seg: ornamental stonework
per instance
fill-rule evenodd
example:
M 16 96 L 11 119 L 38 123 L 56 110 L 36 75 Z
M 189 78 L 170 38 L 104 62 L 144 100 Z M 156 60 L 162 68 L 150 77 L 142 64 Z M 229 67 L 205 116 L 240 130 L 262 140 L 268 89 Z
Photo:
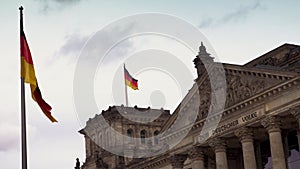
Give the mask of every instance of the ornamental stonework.
M 213 148 L 215 152 L 225 152 L 226 150 L 226 143 L 224 139 L 219 137 L 215 138 L 214 138 L 208 141 L 209 145 L 209 146 Z
M 261 124 L 266 128 L 269 133 L 273 132 L 277 132 L 280 131 L 280 127 L 281 121 L 280 123 L 280 118 L 276 116 L 269 116 L 265 117 L 265 118 L 261 120 Z
M 290 113 L 300 122 L 300 106 L 293 108 L 290 109 Z
M 253 142 L 253 129 L 248 127 L 243 127 L 235 131 L 235 134 L 239 139 L 241 143 L 246 142 Z
M 227 94 L 228 92 L 226 103 L 227 106 L 233 105 L 233 104 L 250 97 L 259 92 L 263 90 L 266 86 L 265 80 L 261 79 L 251 78 L 242 77 L 242 76 L 236 74 L 228 73 L 227 76 Z
M 188 157 L 192 160 L 203 160 L 204 158 L 204 148 L 202 147 L 197 146 L 193 146 L 193 147 L 190 151 L 188 155 L 189 155 Z
M 184 163 L 188 156 L 183 154 L 177 154 L 170 157 L 170 162 L 174 169 L 175 168 L 183 168 Z
M 300 48 L 299 47 L 291 49 L 285 53 L 283 53 L 280 55 L 275 56 L 271 57 L 268 57 L 258 64 L 263 65 L 278 66 L 282 66 L 280 65 L 284 64 L 290 60 L 294 59 L 295 57 L 295 56 L 299 55 Z
M 226 83 L 227 92 L 226 99 L 225 107 L 229 107 L 261 92 L 283 81 L 278 78 L 266 77 L 266 75 L 262 73 L 261 74 L 257 73 L 248 72 L 240 70 L 236 70 L 229 68 L 225 67 Z M 215 108 L 219 105 L 211 105 L 212 103 L 216 103 L 217 96 L 213 94 L 209 78 L 204 79 L 206 80 L 201 81 L 198 88 L 199 90 L 200 101 L 199 106 L 199 110 L 198 119 L 202 119 L 207 117 L 210 108 Z M 214 86 L 213 86 L 215 88 L 219 88 Z

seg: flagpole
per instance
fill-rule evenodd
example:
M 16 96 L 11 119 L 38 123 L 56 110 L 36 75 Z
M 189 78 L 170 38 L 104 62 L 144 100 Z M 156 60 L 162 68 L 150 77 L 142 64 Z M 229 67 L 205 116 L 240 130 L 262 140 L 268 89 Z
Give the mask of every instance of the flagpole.
M 125 63 L 124 66 L 124 70 L 123 68 L 124 72 L 124 78 L 125 92 L 125 97 L 126 105 L 128 108 L 128 98 L 127 87 L 125 75 Z
M 27 151 L 26 134 L 26 121 L 25 104 L 25 94 L 24 79 L 25 78 L 21 77 L 21 132 L 22 150 L 22 169 L 27 169 Z M 19 8 L 20 12 L 20 34 L 22 34 L 23 30 L 23 8 L 22 6 Z M 21 56 L 21 53 L 20 54 Z

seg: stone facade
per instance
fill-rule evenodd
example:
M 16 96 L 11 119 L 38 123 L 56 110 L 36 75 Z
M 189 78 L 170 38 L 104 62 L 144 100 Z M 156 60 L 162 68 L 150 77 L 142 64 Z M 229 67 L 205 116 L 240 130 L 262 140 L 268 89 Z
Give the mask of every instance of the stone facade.
M 300 135 L 300 46 L 285 44 L 255 59 L 244 65 L 238 65 L 215 63 L 203 44 L 201 44 L 198 54 L 194 60 L 198 75 L 193 86 L 187 95 L 171 115 L 169 111 L 134 107 L 114 106 L 89 120 L 85 128 L 79 132 L 85 136 L 86 148 L 86 157 L 85 162 L 80 168 L 85 169 L 97 169 L 102 168 L 113 169 L 117 168 L 140 169 L 232 169 L 262 169 L 266 168 L 281 169 L 295 169 L 300 168 L 300 157 L 299 153 Z M 211 72 L 223 72 L 226 80 L 225 84 L 218 83 L 210 83 Z M 226 91 L 224 106 L 223 110 L 220 102 L 215 102 L 220 96 L 217 91 Z M 194 111 L 198 112 L 194 116 L 189 114 Z M 119 132 L 124 137 L 117 137 Z M 210 111 L 216 112 L 211 116 Z M 107 128 L 114 128 L 113 132 Z M 114 154 L 106 150 L 113 150 Z M 213 126 L 215 121 L 218 126 Z
M 124 168 L 124 166 L 129 165 L 132 160 L 143 156 L 150 151 L 154 151 L 158 146 L 158 138 L 156 136 L 160 131 L 164 123 L 169 119 L 170 115 L 169 111 L 161 109 L 139 108 L 135 106 L 134 108 L 121 106 L 112 106 L 106 111 L 102 111 L 101 115 L 97 115 L 88 121 L 86 127 L 78 132 L 85 136 L 86 150 L 86 161 L 82 167 L 87 169 L 94 168 Z M 147 139 L 151 137 L 154 139 Z

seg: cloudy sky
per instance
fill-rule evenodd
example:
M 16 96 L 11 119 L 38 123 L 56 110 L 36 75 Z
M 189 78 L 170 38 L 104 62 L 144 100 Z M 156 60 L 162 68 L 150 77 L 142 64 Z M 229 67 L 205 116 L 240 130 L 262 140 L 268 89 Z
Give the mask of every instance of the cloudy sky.
M 31 100 L 28 85 L 26 89 L 26 101 L 28 136 L 28 164 L 31 169 L 73 168 L 77 157 L 84 161 L 85 153 L 83 137 L 77 132 L 84 126 L 84 122 L 89 117 L 93 117 L 96 112 L 85 104 L 79 106 L 81 111 L 76 110 L 78 102 L 74 102 L 77 90 L 84 91 L 84 85 L 74 89 L 74 80 L 81 73 L 85 75 L 91 73 L 88 66 L 78 67 L 78 62 L 83 60 L 94 66 L 98 64 L 96 74 L 93 78 L 94 98 L 99 110 L 106 109 L 111 105 L 124 103 L 124 85 L 122 81 L 122 63 L 126 62 L 128 71 L 139 80 L 140 88 L 139 92 L 128 89 L 130 105 L 136 105 L 144 107 L 164 108 L 174 110 L 187 91 L 192 85 L 192 80 L 196 78 L 196 72 L 192 61 L 201 41 L 206 41 L 209 51 L 219 61 L 236 64 L 243 64 L 285 43 L 300 44 L 300 15 L 299 11 L 300 1 L 294 0 L 285 1 L 273 0 L 246 0 L 206 1 L 192 0 L 183 2 L 178 0 L 150 1 L 125 0 L 121 1 L 85 0 L 33 0 L 7 1 L 1 0 L 0 9 L 1 30 L 0 35 L 0 47 L 2 55 L 0 99 L 0 160 L 1 168 L 13 169 L 20 168 L 20 104 L 19 21 L 19 6 L 24 5 L 24 22 L 26 36 L 33 56 L 37 76 L 42 93 L 45 98 L 53 107 L 53 114 L 59 122 L 55 124 L 50 123 L 41 112 L 36 104 Z M 183 44 L 169 37 L 161 35 L 145 34 L 138 36 L 131 36 L 117 44 L 112 43 L 124 34 L 129 34 L 136 28 L 134 24 L 121 24 L 120 19 L 139 14 L 152 13 L 175 16 L 196 28 L 207 38 L 194 40 L 195 44 L 189 45 L 190 49 L 186 49 Z M 177 31 L 179 35 L 188 36 L 189 31 L 181 30 L 177 27 L 168 27 L 168 22 L 158 22 L 145 19 L 145 26 L 156 28 L 167 28 L 172 32 Z M 100 61 L 96 59 L 98 55 L 91 49 L 103 50 L 110 47 L 112 50 L 106 54 L 106 59 Z M 177 65 L 183 64 L 185 68 L 174 70 Z M 168 69 L 162 65 L 174 65 Z M 84 95 L 78 95 L 87 100 Z M 86 108 L 84 113 L 81 108 Z M 100 62 L 94 63 L 95 59 Z M 146 65 L 149 67 L 140 68 Z

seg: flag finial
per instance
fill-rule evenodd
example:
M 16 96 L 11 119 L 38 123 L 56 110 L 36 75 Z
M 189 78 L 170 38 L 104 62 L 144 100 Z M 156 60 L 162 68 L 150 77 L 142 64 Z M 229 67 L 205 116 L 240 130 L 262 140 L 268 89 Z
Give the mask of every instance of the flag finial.
M 21 11 L 24 9 L 23 6 L 20 6 L 19 9 Z

